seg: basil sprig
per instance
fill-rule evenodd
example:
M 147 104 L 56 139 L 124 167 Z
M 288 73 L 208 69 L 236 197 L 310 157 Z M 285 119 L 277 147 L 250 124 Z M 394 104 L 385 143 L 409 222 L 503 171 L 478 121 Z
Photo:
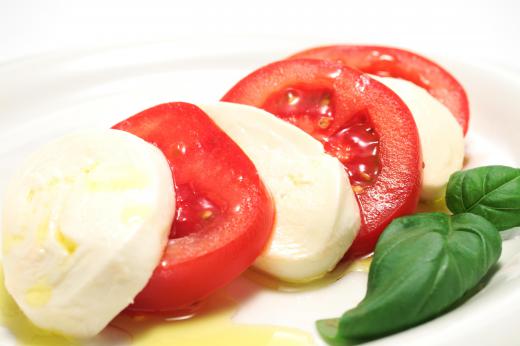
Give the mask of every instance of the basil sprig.
M 500 231 L 515 227 L 520 226 L 520 169 L 503 166 L 487 166 L 459 172 L 452 175 L 447 187 L 446 202 L 449 209 L 455 214 L 459 213 L 468 212 L 482 216 L 495 225 L 496 228 Z
M 338 323 L 323 321 L 318 322 L 318 330 L 329 338 L 337 324 L 336 338 L 349 339 L 370 339 L 393 333 L 426 321 L 444 312 L 479 282 L 497 261 L 501 252 L 501 238 L 495 227 L 485 219 L 477 215 L 467 213 L 451 216 L 441 213 L 423 213 L 394 220 L 387 228 L 378 241 L 369 274 L 367 293 L 362 302 L 355 308 L 347 312 L 340 318 Z
M 366 296 L 358 306 L 344 313 L 341 318 L 317 321 L 317 328 L 324 339 L 332 344 L 342 344 L 346 341 L 364 341 L 394 333 L 427 321 L 456 306 L 463 296 L 474 289 L 499 259 L 502 248 L 502 241 L 498 231 L 520 225 L 520 170 L 502 166 L 490 166 L 456 173 L 451 177 L 447 187 L 446 200 L 449 208 L 455 215 L 439 213 L 422 213 L 396 219 L 385 229 L 377 244 L 370 269 Z

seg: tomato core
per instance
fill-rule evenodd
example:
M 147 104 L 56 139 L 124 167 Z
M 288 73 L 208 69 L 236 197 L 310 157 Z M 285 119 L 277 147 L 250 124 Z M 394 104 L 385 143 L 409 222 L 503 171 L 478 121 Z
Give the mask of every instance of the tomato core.
M 354 117 L 347 126 L 343 126 L 340 130 L 325 139 L 324 146 L 326 151 L 340 160 L 347 169 L 351 183 L 356 193 L 361 191 L 363 187 L 370 185 L 374 183 L 380 170 L 379 153 L 379 138 L 365 113 Z
M 191 184 L 184 184 L 176 186 L 176 213 L 174 223 L 170 235 L 170 239 L 180 238 L 197 232 L 202 229 L 209 226 L 218 216 L 223 214 L 223 208 L 219 207 L 203 194 L 193 188 Z
M 299 86 L 289 87 L 272 94 L 266 101 L 262 108 L 299 127 L 316 138 L 321 139 L 334 120 L 334 106 L 331 101 L 333 97 L 333 91 L 323 88 L 314 88 L 300 84 Z
M 317 88 L 306 85 L 297 85 L 285 88 L 270 95 L 261 108 L 262 108 L 295 125 L 322 142 L 326 151 L 339 159 L 346 168 L 355 191 L 360 192 L 364 187 L 375 183 L 379 170 L 379 161 L 378 156 L 379 138 L 375 131 L 366 114 L 361 113 L 351 118 L 347 124 L 342 124 L 336 132 L 330 131 L 335 120 L 335 99 L 333 90 L 325 88 Z

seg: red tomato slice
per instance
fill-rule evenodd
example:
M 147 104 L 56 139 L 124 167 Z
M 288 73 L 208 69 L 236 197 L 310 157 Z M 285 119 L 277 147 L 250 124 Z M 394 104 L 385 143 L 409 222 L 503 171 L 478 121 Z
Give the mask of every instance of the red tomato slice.
M 241 149 L 198 107 L 185 103 L 167 103 L 148 109 L 112 127 L 138 135 L 162 150 L 170 164 L 176 187 L 177 210 L 170 238 L 162 259 L 145 288 L 138 295 L 128 310 L 141 311 L 170 311 L 184 309 L 204 298 L 217 289 L 227 284 L 248 268 L 261 252 L 269 239 L 274 221 L 274 209 L 272 201 L 253 164 Z
M 290 57 L 295 59 L 310 58 L 339 62 L 348 66 L 370 74 L 400 78 L 410 81 L 422 87 L 449 109 L 462 127 L 464 134 L 467 132 L 469 120 L 469 106 L 467 96 L 462 86 L 453 76 L 440 66 L 424 57 L 408 51 L 395 48 L 376 46 L 338 45 L 332 46 L 318 47 L 300 52 Z
M 262 108 L 299 127 L 322 142 L 328 152 L 342 161 L 348 172 L 361 209 L 362 227 L 348 253 L 353 257 L 372 252 L 380 234 L 389 222 L 394 218 L 414 211 L 418 202 L 422 170 L 419 139 L 416 126 L 410 111 L 397 95 L 380 83 L 341 64 L 311 59 L 277 61 L 254 72 L 235 85 L 221 100 L 245 104 Z

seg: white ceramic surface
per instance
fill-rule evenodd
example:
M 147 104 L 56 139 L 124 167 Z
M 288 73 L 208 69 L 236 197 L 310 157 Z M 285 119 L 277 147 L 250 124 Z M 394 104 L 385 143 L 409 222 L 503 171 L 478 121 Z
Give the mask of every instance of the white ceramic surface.
M 107 127 L 133 114 L 159 103 L 168 101 L 207 102 L 216 101 L 237 81 L 255 68 L 317 43 L 270 39 L 263 40 L 229 40 L 224 42 L 168 41 L 153 44 L 41 56 L 0 65 L 0 192 L 2 196 L 7 181 L 23 158 L 50 139 L 76 129 L 88 127 Z M 509 231 L 498 270 L 485 288 L 461 307 L 439 318 L 415 328 L 371 343 L 375 345 L 467 345 L 513 345 L 518 343 L 520 332 L 516 323 L 520 310 L 520 237 Z M 456 62 L 440 59 L 460 80 L 467 90 L 471 103 L 472 116 L 467 142 L 469 166 L 492 164 L 520 165 L 520 138 L 517 133 L 520 128 L 520 76 L 488 66 L 478 65 L 471 61 Z M 317 290 L 295 293 L 285 293 L 263 289 L 244 279 L 237 280 L 227 290 L 243 301 L 234 319 L 237 323 L 270 324 L 297 327 L 315 334 L 317 345 L 323 344 L 315 332 L 314 323 L 316 319 L 339 316 L 345 310 L 353 306 L 363 297 L 367 274 L 352 273 L 336 283 Z M 8 331 L 0 330 L 0 345 L 11 343 Z M 244 292 L 255 292 L 245 299 Z

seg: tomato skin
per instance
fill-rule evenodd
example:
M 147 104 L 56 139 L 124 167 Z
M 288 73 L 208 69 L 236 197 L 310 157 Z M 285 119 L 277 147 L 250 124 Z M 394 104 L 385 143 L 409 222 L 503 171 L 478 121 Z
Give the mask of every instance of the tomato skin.
M 469 124 L 469 104 L 467 96 L 463 87 L 452 75 L 439 65 L 424 57 L 412 52 L 397 48 L 378 46 L 350 45 L 334 45 L 312 48 L 292 55 L 289 59 L 311 58 L 337 62 L 364 72 L 385 77 L 401 78 L 412 82 L 425 89 L 449 109 L 462 127 L 465 135 Z
M 179 214 L 174 222 L 170 238 L 161 261 L 148 283 L 129 307 L 128 311 L 165 312 L 186 309 L 228 283 L 249 267 L 264 248 L 270 237 L 274 220 L 274 208 L 273 203 L 253 164 L 245 154 L 204 112 L 194 105 L 179 102 L 159 105 L 135 115 L 113 127 L 137 135 L 161 149 L 170 163 L 177 193 L 180 186 L 189 186 L 197 194 L 212 201 L 212 211 L 219 211 L 206 222 L 195 222 L 199 227 L 192 232 L 183 231 L 180 236 L 175 236 L 175 227 L 180 223 Z
M 327 129 L 320 132 L 310 133 L 325 144 L 330 136 L 339 131 L 360 113 L 367 113 L 370 121 L 379 138 L 379 152 L 380 168 L 375 182 L 356 194 L 361 211 L 362 225 L 357 237 L 349 250 L 348 257 L 358 257 L 373 251 L 379 235 L 393 218 L 414 212 L 418 202 L 422 176 L 422 163 L 418 132 L 410 111 L 397 95 L 385 86 L 361 73 L 341 64 L 312 59 L 296 59 L 276 62 L 261 68 L 242 79 L 223 97 L 221 101 L 240 103 L 263 108 L 272 103 L 270 97 L 288 88 L 300 85 L 306 85 L 317 90 L 330 90 L 333 95 L 334 118 Z M 280 117 L 285 118 L 272 109 L 265 109 Z

